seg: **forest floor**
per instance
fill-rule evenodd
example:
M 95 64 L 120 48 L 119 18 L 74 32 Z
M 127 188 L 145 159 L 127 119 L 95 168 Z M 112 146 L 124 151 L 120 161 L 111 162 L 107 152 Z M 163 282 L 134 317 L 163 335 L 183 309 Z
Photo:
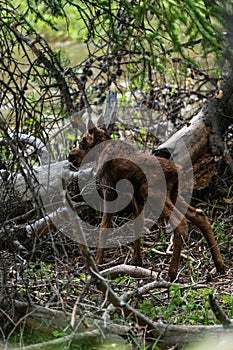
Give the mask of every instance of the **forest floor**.
M 226 266 L 226 272 L 223 276 L 216 273 L 213 261 L 207 245 L 198 229 L 188 223 L 187 236 L 182 253 L 177 279 L 171 287 L 157 287 L 138 294 L 139 288 L 156 279 L 159 282 L 169 281 L 168 272 L 171 256 L 171 233 L 166 232 L 164 222 L 160 221 L 144 234 L 143 241 L 143 268 L 156 273 L 158 277 L 142 277 L 136 278 L 123 273 L 114 278 L 109 278 L 109 282 L 114 291 L 120 296 L 132 293 L 130 300 L 131 305 L 150 318 L 155 321 L 161 321 L 168 324 L 203 325 L 209 325 L 218 323 L 209 305 L 209 293 L 214 294 L 218 302 L 229 318 L 233 318 L 233 268 L 232 264 L 233 250 L 233 189 L 232 176 L 224 161 L 220 160 L 218 164 L 218 173 L 213 178 L 208 187 L 200 191 L 194 191 L 191 204 L 204 210 L 210 220 Z M 89 317 L 102 319 L 105 313 L 117 323 L 125 323 L 120 310 L 108 311 L 108 304 L 105 296 L 98 289 L 96 284 L 90 284 L 88 276 L 89 272 L 84 260 L 80 252 L 78 244 L 67 237 L 56 229 L 44 232 L 36 237 L 23 237 L 22 243 L 30 253 L 28 260 L 23 258 L 18 254 L 4 250 L 1 254 L 1 262 L 7 278 L 6 287 L 7 298 L 27 302 L 38 305 L 72 312 L 76 303 L 78 304 L 77 313 L 84 313 Z M 131 264 L 133 244 L 126 245 L 105 250 L 104 264 L 99 267 L 100 271 L 122 264 Z M 96 249 L 91 247 L 91 252 L 95 255 Z

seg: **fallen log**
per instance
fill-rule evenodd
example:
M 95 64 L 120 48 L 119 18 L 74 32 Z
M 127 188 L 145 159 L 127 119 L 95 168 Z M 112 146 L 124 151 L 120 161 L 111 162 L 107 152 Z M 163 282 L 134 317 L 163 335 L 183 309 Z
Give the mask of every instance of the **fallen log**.
M 14 306 L 14 314 L 13 321 L 18 326 L 24 325 L 26 330 L 36 330 L 37 334 L 51 334 L 55 331 L 60 333 L 67 332 L 67 337 L 57 343 L 52 341 L 47 344 L 49 346 L 65 343 L 72 340 L 82 342 L 88 339 L 92 341 L 101 342 L 104 338 L 117 336 L 124 337 L 131 331 L 130 326 L 117 324 L 110 321 L 106 323 L 101 319 L 86 317 L 75 316 L 75 327 L 71 327 L 70 323 L 73 316 L 69 313 L 39 306 L 33 305 L 29 305 L 23 302 L 15 301 Z M 166 323 L 152 321 L 139 313 L 127 304 L 122 304 L 123 311 L 130 311 L 131 317 L 135 317 L 137 323 L 141 326 L 145 326 L 150 332 L 150 338 L 152 334 L 156 338 L 160 337 L 161 340 L 160 345 L 162 349 L 168 346 L 183 346 L 192 343 L 202 342 L 206 337 L 210 338 L 217 343 L 219 340 L 219 336 L 223 338 L 228 335 L 232 335 L 233 330 L 232 325 L 232 321 L 228 328 L 223 328 L 222 325 L 214 325 L 206 326 L 200 325 L 192 326 L 164 324 Z M 32 346 L 27 349 L 40 349 L 40 344 Z M 3 309 L 8 306 L 2 302 L 1 306 Z M 14 327 L 13 332 L 17 329 Z
M 91 175 L 88 171 L 74 172 L 69 171 L 67 160 L 33 168 L 27 171 L 23 174 L 10 174 L 6 179 L 0 178 L 0 185 L 1 189 L 0 196 L 0 205 L 3 209 L 0 214 L 0 222 L 4 223 L 9 221 L 11 219 L 17 220 L 17 217 L 34 208 L 44 207 L 46 213 L 50 214 L 58 209 L 62 204 L 63 199 L 61 182 L 64 172 L 66 179 L 66 181 L 71 183 L 73 181 L 74 185 L 77 183 L 76 179 L 80 176 L 87 181 Z M 90 167 L 90 172 L 93 170 Z

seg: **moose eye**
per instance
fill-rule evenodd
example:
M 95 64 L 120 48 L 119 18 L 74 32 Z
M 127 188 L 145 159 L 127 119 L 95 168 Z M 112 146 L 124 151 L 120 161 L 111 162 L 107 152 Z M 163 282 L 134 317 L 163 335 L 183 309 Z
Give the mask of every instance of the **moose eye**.
M 84 139 L 79 143 L 79 148 L 83 150 L 85 150 L 87 147 L 87 142 L 86 138 L 82 138 Z

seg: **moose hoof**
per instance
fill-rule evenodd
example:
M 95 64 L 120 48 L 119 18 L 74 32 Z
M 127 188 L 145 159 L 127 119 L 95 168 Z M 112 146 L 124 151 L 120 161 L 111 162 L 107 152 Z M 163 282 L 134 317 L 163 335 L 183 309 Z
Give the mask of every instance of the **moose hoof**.
M 140 257 L 133 257 L 132 260 L 131 265 L 136 266 L 142 267 L 142 258 Z
M 221 260 L 220 262 L 218 262 L 217 266 L 217 270 L 219 274 L 225 274 L 226 273 L 226 269 L 224 264 Z

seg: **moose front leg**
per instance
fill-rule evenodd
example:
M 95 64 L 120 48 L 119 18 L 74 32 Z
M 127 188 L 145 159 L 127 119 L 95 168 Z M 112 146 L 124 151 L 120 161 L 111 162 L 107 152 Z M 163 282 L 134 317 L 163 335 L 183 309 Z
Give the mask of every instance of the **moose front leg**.
M 96 257 L 95 259 L 97 264 L 102 264 L 103 260 L 105 243 L 107 238 L 108 232 L 108 230 L 111 226 L 112 219 L 114 215 L 113 213 L 104 213 L 102 219 L 100 227 L 99 236 L 98 247 Z
M 108 187 L 103 188 L 103 197 L 104 201 L 103 210 L 103 214 L 101 224 L 100 226 L 99 237 L 98 245 L 96 257 L 95 259 L 97 264 L 102 264 L 103 261 L 104 249 L 108 233 L 108 229 L 111 228 L 112 219 L 115 213 L 114 212 L 110 212 L 110 208 L 109 206 L 116 197 L 116 193 L 111 183 L 107 186 Z

